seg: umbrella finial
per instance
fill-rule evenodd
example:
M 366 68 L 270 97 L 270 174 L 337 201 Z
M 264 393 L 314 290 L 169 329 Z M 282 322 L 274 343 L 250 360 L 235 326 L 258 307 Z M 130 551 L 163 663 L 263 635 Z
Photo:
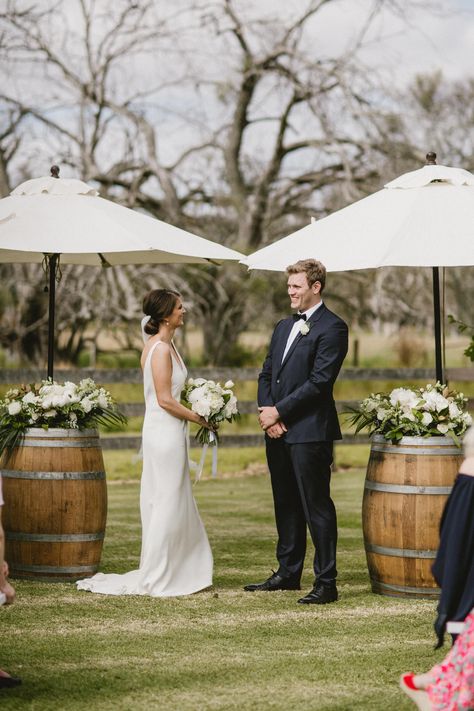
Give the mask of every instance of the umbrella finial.
M 435 152 L 428 152 L 426 155 L 426 165 L 436 165 L 436 158 L 437 156 Z
M 54 165 L 50 167 L 51 176 L 54 178 L 59 178 L 59 174 L 60 170 L 59 166 L 55 165 Z

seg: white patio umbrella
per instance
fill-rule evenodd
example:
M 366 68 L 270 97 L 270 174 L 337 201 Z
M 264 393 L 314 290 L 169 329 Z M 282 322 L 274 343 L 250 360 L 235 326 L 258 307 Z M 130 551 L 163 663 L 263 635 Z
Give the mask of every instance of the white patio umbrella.
M 435 164 L 436 154 L 427 154 L 429 164 L 418 170 L 407 173 L 386 184 L 383 189 L 299 230 L 288 236 L 250 255 L 241 261 L 251 269 L 284 271 L 287 265 L 301 259 L 316 258 L 324 264 L 328 271 L 341 271 L 392 266 L 432 267 L 435 320 L 436 376 L 443 383 L 439 283 L 439 267 L 474 265 L 474 174 L 464 170 Z
M 48 377 L 53 377 L 55 296 L 55 277 L 58 264 L 78 264 L 104 266 L 131 264 L 200 263 L 219 263 L 226 260 L 240 260 L 245 256 L 236 251 L 100 197 L 95 189 L 82 181 L 69 179 L 57 179 L 59 170 L 54 167 L 53 176 L 29 180 L 19 186 L 7 197 L 0 200 L 0 262 L 17 263 L 45 263 L 49 271 L 49 310 Z

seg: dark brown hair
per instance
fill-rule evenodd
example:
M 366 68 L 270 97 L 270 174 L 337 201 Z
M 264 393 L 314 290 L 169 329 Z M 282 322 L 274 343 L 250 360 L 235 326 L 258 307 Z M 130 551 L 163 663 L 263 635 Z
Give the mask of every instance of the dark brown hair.
M 308 286 L 311 287 L 315 282 L 319 282 L 321 285 L 320 293 L 322 293 L 324 289 L 326 280 L 326 267 L 319 261 L 314 259 L 298 260 L 295 264 L 289 265 L 286 269 L 287 274 L 290 275 L 304 272 L 306 275 Z
M 143 300 L 143 310 L 144 314 L 149 315 L 150 319 L 146 324 L 144 329 L 147 334 L 152 336 L 157 333 L 162 322 L 171 315 L 181 294 L 173 290 L 167 289 L 154 289 L 147 293 Z

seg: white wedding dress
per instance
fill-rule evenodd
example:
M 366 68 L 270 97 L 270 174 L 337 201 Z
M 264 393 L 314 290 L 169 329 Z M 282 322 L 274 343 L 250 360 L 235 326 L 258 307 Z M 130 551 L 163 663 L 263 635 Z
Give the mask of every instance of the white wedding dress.
M 142 545 L 139 569 L 121 575 L 99 573 L 90 578 L 78 581 L 77 589 L 112 595 L 147 595 L 155 597 L 177 596 L 191 594 L 212 585 L 213 561 L 210 545 L 193 496 L 189 472 L 187 440 L 187 422 L 171 415 L 159 406 L 152 377 L 151 360 L 154 350 L 161 344 L 159 340 L 149 349 L 143 369 L 146 410 L 143 428 L 143 467 L 140 498 L 142 529 Z M 176 360 L 177 351 L 172 357 L 172 395 L 178 401 L 188 373 L 182 360 Z

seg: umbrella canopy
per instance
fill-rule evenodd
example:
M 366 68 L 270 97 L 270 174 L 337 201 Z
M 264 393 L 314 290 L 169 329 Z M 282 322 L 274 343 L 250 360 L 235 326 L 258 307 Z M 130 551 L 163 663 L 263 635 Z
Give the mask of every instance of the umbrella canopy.
M 57 179 L 59 169 L 52 167 L 53 177 L 40 178 L 27 181 L 16 188 L 9 197 L 0 200 L 0 263 L 46 263 L 49 271 L 48 372 L 48 377 L 53 377 L 55 301 L 56 274 L 58 263 L 104 266 L 132 264 L 197 263 L 221 262 L 227 260 L 240 260 L 245 256 L 236 251 L 100 197 L 95 189 L 80 180 Z
M 210 261 L 238 260 L 243 258 L 241 253 L 100 197 L 97 191 L 82 181 L 49 177 L 30 180 L 17 187 L 10 196 L 0 200 L 0 262 L 42 263 L 45 254 L 61 254 L 61 264 L 104 265 L 166 263 L 204 263 Z
M 403 175 L 385 185 L 383 189 L 303 228 L 284 238 L 251 254 L 242 261 L 250 268 L 283 271 L 291 262 L 312 257 L 323 262 L 328 271 L 341 271 L 389 266 L 461 266 L 474 264 L 474 174 L 464 170 L 438 165 L 427 165 L 420 169 Z
M 324 264 L 328 271 L 342 271 L 390 266 L 433 267 L 433 290 L 435 321 L 436 378 L 444 382 L 442 361 L 439 274 L 439 267 L 474 265 L 474 175 L 468 171 L 432 163 L 418 170 L 407 173 L 386 184 L 383 189 L 299 230 L 292 234 L 248 256 L 242 261 L 251 269 L 284 271 L 286 266 L 301 259 L 316 258 Z M 427 158 L 431 163 L 436 158 L 435 154 L 428 154 Z

